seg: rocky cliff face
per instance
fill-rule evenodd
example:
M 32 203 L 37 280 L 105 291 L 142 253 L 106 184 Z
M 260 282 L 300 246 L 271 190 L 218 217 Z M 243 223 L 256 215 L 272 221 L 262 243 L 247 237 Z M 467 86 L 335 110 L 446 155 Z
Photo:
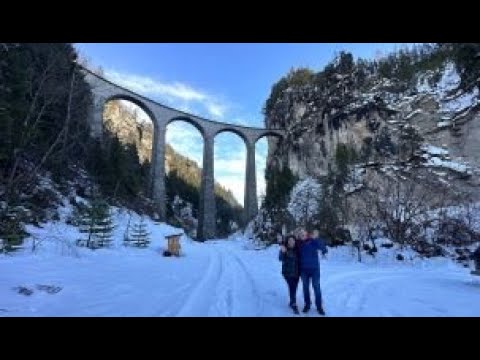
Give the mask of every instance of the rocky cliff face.
M 367 72 L 359 77 L 358 68 L 352 67 L 350 71 L 343 72 L 338 70 L 338 64 L 333 64 L 333 69 L 321 86 L 314 79 L 305 82 L 299 86 L 286 86 L 271 103 L 266 114 L 265 123 L 266 127 L 283 127 L 289 134 L 282 144 L 270 140 L 267 167 L 287 166 L 301 179 L 310 175 L 323 176 L 327 174 L 329 167 L 333 167 L 336 148 L 339 142 L 354 147 L 366 169 L 380 173 L 421 173 L 439 186 L 466 192 L 478 198 L 480 154 L 480 104 L 477 91 L 467 92 L 454 92 L 461 80 L 452 63 L 446 61 L 438 70 L 422 72 L 415 75 L 414 81 L 409 84 L 379 76 L 375 71 Z M 367 167 L 374 164 L 379 166 Z
M 150 123 L 142 122 L 137 120 L 137 116 L 124 106 L 118 101 L 111 101 L 106 104 L 104 111 L 104 125 L 111 133 L 116 134 L 123 144 L 135 144 L 139 158 L 142 164 L 146 161 L 150 162 L 152 149 L 153 137 L 153 125 Z M 168 159 L 166 164 L 169 164 Z

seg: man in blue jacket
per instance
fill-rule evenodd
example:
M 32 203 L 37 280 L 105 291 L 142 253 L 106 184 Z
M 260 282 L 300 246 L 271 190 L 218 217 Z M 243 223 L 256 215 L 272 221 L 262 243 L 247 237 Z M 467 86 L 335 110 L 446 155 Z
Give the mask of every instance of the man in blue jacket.
M 299 255 L 300 275 L 302 280 L 304 295 L 304 299 L 305 305 L 303 311 L 305 313 L 309 311 L 311 306 L 310 292 L 309 288 L 311 280 L 315 296 L 315 301 L 318 312 L 322 315 L 326 315 L 323 308 L 320 285 L 320 268 L 318 255 L 318 251 L 321 251 L 324 256 L 328 251 L 324 240 L 319 237 L 317 231 L 314 232 L 315 238 L 309 235 L 305 230 L 301 230 L 300 233 Z

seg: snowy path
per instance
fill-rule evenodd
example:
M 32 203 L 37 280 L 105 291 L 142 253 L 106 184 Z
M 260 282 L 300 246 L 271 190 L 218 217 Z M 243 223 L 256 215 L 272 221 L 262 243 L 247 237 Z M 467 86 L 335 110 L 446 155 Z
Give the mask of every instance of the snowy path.
M 278 247 L 258 251 L 245 249 L 245 240 L 212 241 L 202 244 L 186 241 L 182 245 L 186 256 L 178 258 L 165 258 L 160 255 L 160 249 L 164 245 L 161 231 L 152 225 L 151 229 L 158 241 L 146 249 L 127 249 L 120 247 L 108 250 L 80 251 L 80 257 L 60 255 L 55 251 L 42 251 L 34 255 L 26 251 L 12 256 L 0 256 L 0 316 L 216 316 L 220 317 L 239 316 L 294 316 L 288 307 L 287 287 L 280 273 L 281 265 L 277 258 Z M 321 280 L 325 309 L 329 316 L 480 316 L 480 281 L 473 279 L 468 270 L 449 263 L 403 264 L 362 264 L 332 249 L 327 260 L 322 260 Z M 36 288 L 39 284 L 61 286 L 61 292 L 49 294 Z M 31 296 L 20 295 L 13 289 L 18 286 L 24 286 L 35 291 Z M 297 295 L 299 307 L 303 306 L 302 287 L 300 283 Z M 314 310 L 307 316 L 318 316 Z M 50 234 L 53 230 L 43 229 Z

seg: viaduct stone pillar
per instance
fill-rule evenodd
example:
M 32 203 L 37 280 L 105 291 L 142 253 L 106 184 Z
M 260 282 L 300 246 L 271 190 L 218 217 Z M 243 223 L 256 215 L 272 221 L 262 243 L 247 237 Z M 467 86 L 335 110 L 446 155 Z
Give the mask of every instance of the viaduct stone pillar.
M 105 102 L 104 98 L 94 94 L 91 105 L 89 110 L 88 119 L 90 127 L 90 134 L 94 139 L 101 140 L 103 135 L 103 113 Z
M 215 134 L 210 132 L 204 132 L 203 164 L 201 184 L 199 204 L 199 217 L 197 238 L 200 240 L 207 240 L 215 237 L 216 233 L 216 207 L 214 193 L 214 138 Z
M 166 125 L 162 124 L 158 124 L 155 128 L 154 132 L 154 136 L 152 169 L 151 173 L 153 189 L 153 200 L 161 221 L 166 221 L 166 203 L 167 199 L 165 181 L 165 145 Z
M 246 173 L 246 177 L 244 199 L 244 211 L 245 221 L 248 222 L 257 215 L 258 209 L 258 205 L 256 183 L 256 175 L 255 152 L 255 141 L 250 140 L 246 142 L 247 154 Z

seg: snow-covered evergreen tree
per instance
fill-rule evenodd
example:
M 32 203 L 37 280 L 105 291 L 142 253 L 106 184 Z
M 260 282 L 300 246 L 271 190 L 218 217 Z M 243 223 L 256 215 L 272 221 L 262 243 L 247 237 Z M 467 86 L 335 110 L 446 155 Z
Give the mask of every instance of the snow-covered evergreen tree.
M 321 194 L 321 186 L 315 179 L 308 177 L 295 185 L 290 194 L 290 200 L 287 208 L 289 212 L 295 220 L 298 225 L 308 227 L 313 219 L 319 212 L 319 202 Z
M 20 207 L 12 207 L 7 209 L 0 209 L 0 252 L 6 252 L 14 250 L 21 247 L 21 245 L 27 233 L 25 231 L 20 219 L 23 215 L 24 210 Z
M 82 209 L 79 223 L 80 231 L 81 233 L 85 234 L 85 239 L 81 239 L 78 243 L 84 243 L 88 248 L 108 247 L 111 243 L 112 239 L 113 223 L 109 207 L 107 203 L 100 199 L 97 198 L 92 200 L 91 204 Z
M 112 218 L 108 209 L 107 208 L 107 213 L 102 217 L 101 217 L 97 223 L 97 228 L 96 237 L 97 243 L 99 247 L 110 247 L 112 240 L 112 232 L 114 228 Z
M 140 247 L 146 247 L 150 243 L 149 234 L 146 229 L 146 224 L 142 215 L 139 220 L 132 225 L 132 229 L 124 239 L 125 245 L 130 245 Z

